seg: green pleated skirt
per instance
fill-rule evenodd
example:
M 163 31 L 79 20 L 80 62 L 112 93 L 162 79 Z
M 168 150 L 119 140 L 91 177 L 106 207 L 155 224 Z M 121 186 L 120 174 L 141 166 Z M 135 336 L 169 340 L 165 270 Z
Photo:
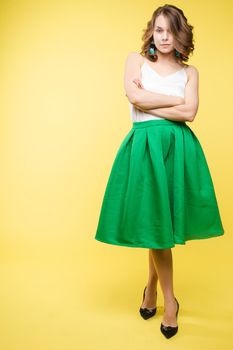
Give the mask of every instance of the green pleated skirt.
M 224 235 L 224 229 L 222 224 L 211 174 L 200 142 L 189 126 L 184 122 L 173 121 L 166 119 L 159 120 L 157 119 L 140 122 L 133 122 L 132 127 L 121 143 L 112 166 L 103 198 L 96 232 L 95 239 L 105 243 L 123 246 L 162 249 L 171 248 L 178 244 L 184 244 L 189 240 L 205 239 Z

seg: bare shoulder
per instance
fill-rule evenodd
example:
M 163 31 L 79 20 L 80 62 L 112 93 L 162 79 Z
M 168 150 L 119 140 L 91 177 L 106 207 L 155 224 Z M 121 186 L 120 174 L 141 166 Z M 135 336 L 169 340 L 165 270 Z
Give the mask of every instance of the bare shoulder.
M 184 67 L 188 75 L 188 76 L 192 76 L 190 75 L 198 77 L 199 76 L 199 72 L 197 68 L 193 65 L 189 65 L 185 64 Z
M 126 62 L 135 62 L 135 61 L 141 64 L 143 61 L 143 57 L 140 53 L 132 51 L 132 52 L 129 53 L 126 60 L 128 61 Z

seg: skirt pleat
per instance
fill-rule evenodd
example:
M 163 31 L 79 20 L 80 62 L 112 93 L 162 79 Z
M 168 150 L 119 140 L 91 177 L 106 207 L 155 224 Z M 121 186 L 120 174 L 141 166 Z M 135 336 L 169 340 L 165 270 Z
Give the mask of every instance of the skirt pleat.
M 185 122 L 177 122 L 164 119 L 162 120 L 152 120 L 141 122 L 134 122 L 131 129 L 123 140 L 116 154 L 108 180 L 103 198 L 95 239 L 102 242 L 122 246 L 163 249 L 174 247 L 177 244 L 184 244 L 189 240 L 209 238 L 224 235 L 224 230 L 222 224 L 214 188 L 210 172 L 201 144 L 194 133 Z

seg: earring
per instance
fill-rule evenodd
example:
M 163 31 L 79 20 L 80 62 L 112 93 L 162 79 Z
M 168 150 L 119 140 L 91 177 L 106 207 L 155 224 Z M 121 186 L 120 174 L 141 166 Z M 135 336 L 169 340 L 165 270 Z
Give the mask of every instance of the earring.
M 176 57 L 180 57 L 180 51 L 179 53 L 176 49 L 175 52 Z
M 150 44 L 149 53 L 149 55 L 153 55 L 151 56 L 155 55 L 156 51 L 156 48 L 154 43 L 153 40 Z

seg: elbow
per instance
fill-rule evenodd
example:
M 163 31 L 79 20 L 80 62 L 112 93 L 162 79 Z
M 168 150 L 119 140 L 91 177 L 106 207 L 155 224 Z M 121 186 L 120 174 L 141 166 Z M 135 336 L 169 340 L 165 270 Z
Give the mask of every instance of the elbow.
M 197 113 L 197 108 L 193 109 L 191 109 L 191 110 L 187 112 L 187 119 L 189 122 L 193 122 Z
M 131 93 L 133 92 L 127 93 L 126 91 L 126 97 L 127 97 L 129 102 L 133 104 L 137 104 L 139 102 L 138 97 L 139 96 L 135 93 Z
M 187 115 L 187 121 L 192 122 L 193 122 L 193 121 L 195 117 L 195 115 L 190 113 Z
M 130 97 L 128 97 L 130 102 L 133 104 L 138 104 L 139 103 L 138 96 L 135 94 L 131 95 Z

